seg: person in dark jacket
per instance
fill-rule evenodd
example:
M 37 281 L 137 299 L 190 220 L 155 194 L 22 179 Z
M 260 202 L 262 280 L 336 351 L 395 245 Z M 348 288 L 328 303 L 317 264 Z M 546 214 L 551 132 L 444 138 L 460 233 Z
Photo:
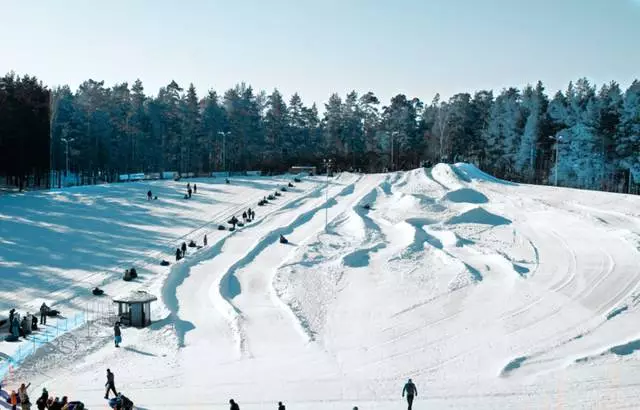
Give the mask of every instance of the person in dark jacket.
M 207 246 L 208 242 L 206 233 L 204 236 L 204 241 L 203 239 L 204 246 Z
M 38 410 L 45 410 L 47 407 L 47 403 L 49 398 L 47 389 L 43 387 L 42 395 L 37 399 L 36 404 Z
M 114 326 L 114 337 L 115 347 L 117 348 L 121 342 L 122 340 L 121 334 L 120 323 L 118 322 L 116 322 Z
M 46 325 L 47 314 L 49 310 L 49 307 L 44 303 L 43 303 L 40 308 L 40 324 L 43 325 L 43 324 Z
M 232 399 L 229 400 L 230 406 L 230 410 L 240 410 L 240 409 L 237 403 Z
M 194 182 L 193 188 L 193 192 L 194 194 L 197 193 L 197 186 Z
M 176 251 L 176 257 L 175 255 L 176 261 L 179 261 L 182 257 L 182 252 L 180 248 L 177 248 Z
M 152 192 L 150 189 L 147 193 L 147 196 L 148 200 L 152 200 Z
M 278 410 L 286 410 L 285 405 L 281 402 L 279 402 L 278 405 Z
M 414 397 L 418 395 L 416 386 L 415 385 L 410 378 L 408 381 L 405 385 L 403 389 L 402 396 L 404 397 L 406 392 L 407 397 L 408 409 L 408 410 L 412 410 L 412 405 L 414 398 Z
M 182 253 L 182 257 L 184 257 L 186 255 L 187 247 L 186 243 L 184 241 L 181 246 Z
M 117 392 L 115 386 L 114 378 L 114 374 L 109 370 L 111 369 L 107 369 L 107 383 L 105 384 L 106 390 L 104 399 L 108 399 L 108 395 L 111 390 L 117 397 Z
M 12 308 L 9 313 L 9 333 L 13 333 L 10 331 L 12 330 L 11 328 L 13 323 L 13 319 L 15 315 L 15 309 Z

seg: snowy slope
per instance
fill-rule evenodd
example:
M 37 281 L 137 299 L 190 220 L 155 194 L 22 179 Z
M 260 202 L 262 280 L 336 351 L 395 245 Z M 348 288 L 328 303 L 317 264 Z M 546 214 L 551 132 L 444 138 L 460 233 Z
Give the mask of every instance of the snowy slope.
M 117 385 L 142 408 L 223 408 L 232 396 L 245 408 L 271 408 L 281 399 L 292 408 L 398 408 L 403 380 L 413 378 L 420 392 L 415 408 L 631 408 L 639 399 L 636 349 L 640 347 L 638 288 L 640 280 L 640 197 L 515 184 L 499 180 L 467 164 L 438 165 L 431 169 L 380 175 L 342 175 L 331 180 L 327 193 L 323 178 L 310 178 L 267 207 L 255 207 L 259 220 L 233 233 L 215 231 L 215 226 L 284 183 L 284 179 L 248 179 L 228 185 L 198 181 L 199 193 L 191 202 L 179 199 L 184 183 L 162 182 L 151 183 L 161 199 L 150 203 L 144 200 L 145 184 L 115 185 L 0 198 L 0 309 L 15 305 L 32 308 L 43 298 L 71 311 L 89 303 L 88 288 L 103 283 L 110 294 L 143 285 L 160 297 L 153 327 L 144 330 L 124 329 L 124 349 L 113 349 L 107 325 L 100 322 L 69 332 L 39 351 L 8 378 L 10 383 L 26 380 L 80 398 L 92 408 L 102 408 L 103 373 L 107 366 L 116 372 Z M 162 251 L 168 260 L 180 237 L 199 240 L 207 232 L 210 246 L 165 269 L 156 265 Z M 114 279 L 114 271 L 132 264 L 142 267 L 142 281 L 133 285 Z M 2 342 L 0 352 L 9 353 L 15 346 Z M 280 233 L 291 241 L 285 245 L 278 243 Z M 13 286 L 30 288 L 8 291 Z

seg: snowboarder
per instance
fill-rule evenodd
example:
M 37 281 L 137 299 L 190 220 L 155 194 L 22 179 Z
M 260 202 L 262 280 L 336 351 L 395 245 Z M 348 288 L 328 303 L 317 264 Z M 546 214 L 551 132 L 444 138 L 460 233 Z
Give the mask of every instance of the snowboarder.
M 117 392 L 115 386 L 114 378 L 114 374 L 109 370 L 111 369 L 107 369 L 107 383 L 105 384 L 106 390 L 104 399 L 109 399 L 108 395 L 111 390 L 117 397 Z
M 417 389 L 415 385 L 410 378 L 408 381 L 403 388 L 402 397 L 404 397 L 406 392 L 407 396 L 408 410 L 412 410 L 412 404 L 415 396 L 417 396 Z
M 44 301 L 40 308 L 40 324 L 42 325 L 46 325 L 47 314 L 49 310 L 49 308 Z
M 286 410 L 285 405 L 281 402 L 279 402 L 278 405 L 278 410 Z
M 182 253 L 182 257 L 184 257 L 186 255 L 187 247 L 186 243 L 184 241 L 181 246 Z
M 197 193 L 197 186 L 194 182 L 193 191 L 194 194 Z
M 116 322 L 114 326 L 114 337 L 115 347 L 118 348 L 122 340 L 121 334 L 120 323 L 118 322 Z
M 240 410 L 240 409 L 237 403 L 232 399 L 229 400 L 230 406 L 230 410 Z
M 147 196 L 148 200 L 152 200 L 152 192 L 150 189 L 147 193 Z
M 208 242 L 206 233 L 204 236 L 204 241 L 203 239 L 204 245 L 205 246 L 207 246 Z

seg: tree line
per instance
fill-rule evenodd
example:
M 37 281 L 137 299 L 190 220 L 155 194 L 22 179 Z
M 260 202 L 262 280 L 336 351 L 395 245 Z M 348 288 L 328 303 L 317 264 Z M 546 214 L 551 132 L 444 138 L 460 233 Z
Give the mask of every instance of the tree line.
M 5 92 L 0 84 L 0 105 L 38 107 L 40 103 L 50 102 L 50 115 L 45 122 L 50 125 L 49 155 L 31 155 L 29 150 L 38 145 L 32 139 L 46 140 L 29 130 L 45 121 L 32 121 L 28 115 L 43 115 L 40 110 L 0 107 L 0 145 L 3 157 L 14 161 L 0 172 L 18 175 L 37 170 L 66 170 L 67 148 L 70 170 L 85 177 L 87 182 L 114 181 L 119 174 L 168 171 L 207 173 L 214 171 L 261 170 L 265 172 L 281 172 L 293 165 L 322 165 L 324 159 L 332 159 L 337 169 L 375 172 L 416 168 L 427 163 L 462 161 L 470 162 L 499 177 L 517 181 L 545 184 L 551 183 L 582 188 L 627 192 L 637 190 L 640 179 L 640 81 L 635 81 L 624 91 L 615 81 L 598 88 L 584 78 L 568 84 L 567 89 L 549 98 L 541 82 L 523 89 L 507 88 L 496 94 L 490 90 L 456 94 L 445 101 L 438 95 L 429 103 L 399 94 L 383 105 L 372 91 L 359 96 L 354 90 L 343 97 L 336 94 L 330 96 L 321 115 L 316 105 L 306 106 L 298 93 L 287 99 L 277 89 L 268 94 L 241 83 L 220 95 L 213 90 L 200 97 L 192 83 L 184 89 L 173 80 L 154 96 L 147 96 L 141 80 L 105 87 L 103 81 L 87 80 L 74 91 L 64 86 L 48 90 L 33 77 L 18 78 L 12 73 L 4 77 Z

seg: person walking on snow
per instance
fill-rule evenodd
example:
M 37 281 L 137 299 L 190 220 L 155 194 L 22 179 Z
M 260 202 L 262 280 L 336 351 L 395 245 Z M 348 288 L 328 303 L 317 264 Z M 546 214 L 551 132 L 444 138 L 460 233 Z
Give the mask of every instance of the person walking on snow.
M 194 194 L 197 193 L 197 186 L 194 182 L 193 191 Z
M 232 399 L 229 400 L 230 406 L 230 410 L 240 410 L 240 409 L 237 403 Z
M 278 410 L 286 410 L 285 405 L 281 402 L 279 402 L 278 405 Z
M 150 189 L 147 193 L 147 196 L 148 200 L 152 200 L 152 192 Z
M 107 382 L 105 385 L 107 389 L 106 390 L 104 398 L 107 399 L 109 398 L 108 395 L 111 390 L 117 397 L 117 392 L 115 386 L 114 378 L 114 374 L 109 370 L 111 369 L 107 369 Z
M 207 246 L 208 242 L 206 233 L 204 236 L 204 246 Z
M 412 410 L 412 405 L 414 398 L 414 397 L 418 395 L 416 386 L 415 385 L 410 378 L 408 381 L 405 385 L 403 389 L 402 396 L 404 397 L 406 392 L 407 396 L 408 410 Z
M 121 331 L 119 322 L 116 322 L 114 326 L 114 337 L 115 347 L 118 348 L 120 343 L 122 342 Z
M 46 325 L 47 314 L 49 310 L 49 307 L 45 304 L 47 303 L 43 303 L 40 308 L 40 324 L 42 325 Z

